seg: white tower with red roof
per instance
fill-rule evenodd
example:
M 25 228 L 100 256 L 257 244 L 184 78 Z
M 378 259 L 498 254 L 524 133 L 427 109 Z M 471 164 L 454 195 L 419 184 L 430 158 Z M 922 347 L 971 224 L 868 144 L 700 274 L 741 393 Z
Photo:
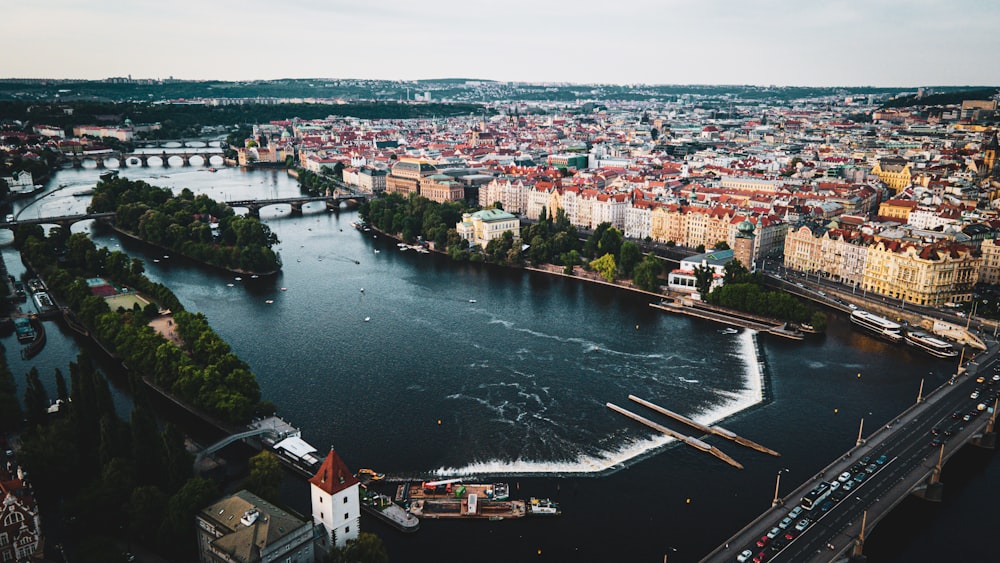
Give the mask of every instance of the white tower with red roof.
M 344 547 L 348 540 L 357 538 L 360 531 L 360 511 L 359 482 L 332 448 L 317 472 L 310 480 L 311 490 L 312 516 L 314 524 L 324 526 L 325 536 L 319 547 L 328 552 L 335 546 Z

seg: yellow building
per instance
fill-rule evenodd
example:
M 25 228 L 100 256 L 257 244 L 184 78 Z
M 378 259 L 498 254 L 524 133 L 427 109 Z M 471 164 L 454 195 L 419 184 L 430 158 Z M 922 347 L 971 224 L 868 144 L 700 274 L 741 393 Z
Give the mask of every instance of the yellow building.
M 815 235 L 809 226 L 802 226 L 794 230 L 790 229 L 785 238 L 784 264 L 786 268 L 808 273 L 815 272 L 821 270 L 822 258 L 821 243 L 820 238 Z
M 910 185 L 912 177 L 909 163 L 904 159 L 896 157 L 880 158 L 871 172 L 876 175 L 896 194 Z
M 982 242 L 981 247 L 983 258 L 983 262 L 979 272 L 978 282 L 993 285 L 1000 285 L 1000 246 L 995 239 L 987 239 Z
M 438 173 L 436 167 L 427 160 L 408 157 L 401 157 L 399 161 L 392 165 L 390 174 L 386 178 L 386 192 L 392 193 L 396 192 L 405 194 L 420 193 L 421 179 Z
M 878 214 L 881 217 L 897 219 L 904 223 L 908 223 L 910 213 L 918 206 L 918 202 L 909 200 L 890 199 L 880 204 Z
M 868 248 L 862 285 L 864 290 L 919 305 L 938 306 L 948 302 L 962 302 L 971 300 L 973 287 L 983 260 L 981 256 L 975 256 L 969 247 L 945 241 L 924 245 L 895 241 L 881 241 Z
M 434 174 L 424 178 L 420 186 L 420 193 L 423 197 L 439 203 L 458 201 L 464 200 L 464 187 L 452 177 L 442 174 Z

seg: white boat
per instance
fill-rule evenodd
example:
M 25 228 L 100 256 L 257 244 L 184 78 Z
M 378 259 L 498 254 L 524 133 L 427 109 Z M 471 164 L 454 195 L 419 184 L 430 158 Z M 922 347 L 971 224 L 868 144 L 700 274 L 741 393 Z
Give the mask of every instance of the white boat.
M 234 277 L 235 281 L 242 281 L 242 277 Z
M 379 249 L 375 249 L 374 252 L 375 254 L 379 254 L 380 252 L 380 250 Z
M 370 321 L 370 317 L 368 316 L 367 315 L 364 319 L 364 322 L 368 322 Z
M 546 498 L 542 499 L 531 497 L 527 505 L 527 512 L 531 515 L 560 515 L 561 511 L 557 503 Z
M 273 304 L 274 302 L 273 300 L 269 299 L 264 302 L 267 304 Z
M 728 327 L 719 331 L 722 334 L 728 335 L 735 334 L 739 332 L 736 328 Z
M 953 348 L 950 343 L 926 333 L 918 331 L 908 331 L 905 338 L 907 344 L 918 348 L 936 357 L 943 358 L 950 358 L 958 355 L 958 351 Z
M 477 300 L 475 299 L 469 299 L 469 303 L 477 303 Z
M 851 319 L 852 323 L 872 332 L 876 335 L 891 342 L 898 343 L 904 338 L 901 332 L 901 325 L 885 318 L 863 310 L 858 309 L 851 312 Z

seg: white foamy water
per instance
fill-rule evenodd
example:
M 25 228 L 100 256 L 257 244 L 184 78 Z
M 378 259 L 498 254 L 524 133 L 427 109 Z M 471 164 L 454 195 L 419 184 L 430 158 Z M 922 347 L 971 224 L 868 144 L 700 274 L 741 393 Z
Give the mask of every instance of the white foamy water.
M 628 441 L 617 448 L 600 454 L 581 456 L 575 460 L 561 461 L 549 461 L 518 459 L 512 461 L 495 459 L 474 462 L 458 467 L 440 467 L 430 472 L 436 476 L 499 475 L 588 474 L 595 475 L 616 471 L 651 455 L 675 440 L 665 435 L 656 435 L 649 438 Z M 739 389 L 719 390 L 717 396 L 723 399 L 717 404 L 694 414 L 689 418 L 708 426 L 763 401 L 763 365 L 759 354 L 756 331 L 746 330 L 737 336 L 740 345 L 732 355 L 743 363 L 744 369 L 743 387 Z M 632 423 L 623 417 L 622 424 Z

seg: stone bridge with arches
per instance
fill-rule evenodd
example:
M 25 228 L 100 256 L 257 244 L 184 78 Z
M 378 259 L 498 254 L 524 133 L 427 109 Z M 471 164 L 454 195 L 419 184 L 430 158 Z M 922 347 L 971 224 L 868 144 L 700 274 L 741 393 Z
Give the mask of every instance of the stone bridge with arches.
M 222 152 L 209 147 L 201 149 L 188 149 L 181 151 L 155 153 L 143 152 L 136 152 L 126 153 L 115 151 L 91 154 L 72 155 L 70 159 L 74 168 L 82 168 L 85 161 L 93 161 L 98 169 L 103 169 L 109 167 L 109 161 L 113 160 L 117 162 L 117 168 L 121 169 L 136 166 L 146 168 L 153 164 L 150 160 L 157 159 L 161 167 L 171 167 L 170 159 L 180 158 L 180 165 L 185 167 L 193 165 L 192 159 L 201 159 L 201 166 L 208 167 L 213 166 L 212 157 L 218 158 L 218 165 L 222 166 L 224 157 Z
M 231 207 L 247 208 L 250 216 L 259 218 L 261 209 L 269 206 L 285 204 L 289 205 L 293 215 L 301 215 L 305 204 L 316 202 L 325 202 L 326 209 L 330 211 L 340 210 L 341 204 L 345 203 L 350 207 L 355 207 L 370 198 L 370 194 L 356 193 L 335 193 L 331 195 L 290 197 L 269 199 L 250 199 L 226 201 L 225 204 Z
M 20 225 L 50 225 L 54 224 L 64 228 L 68 228 L 73 224 L 81 221 L 95 219 L 93 220 L 113 221 L 116 215 L 116 212 L 103 212 L 99 213 L 93 213 L 69 215 L 50 217 L 28 218 L 24 219 L 6 220 L 0 222 L 0 229 L 12 229 Z

